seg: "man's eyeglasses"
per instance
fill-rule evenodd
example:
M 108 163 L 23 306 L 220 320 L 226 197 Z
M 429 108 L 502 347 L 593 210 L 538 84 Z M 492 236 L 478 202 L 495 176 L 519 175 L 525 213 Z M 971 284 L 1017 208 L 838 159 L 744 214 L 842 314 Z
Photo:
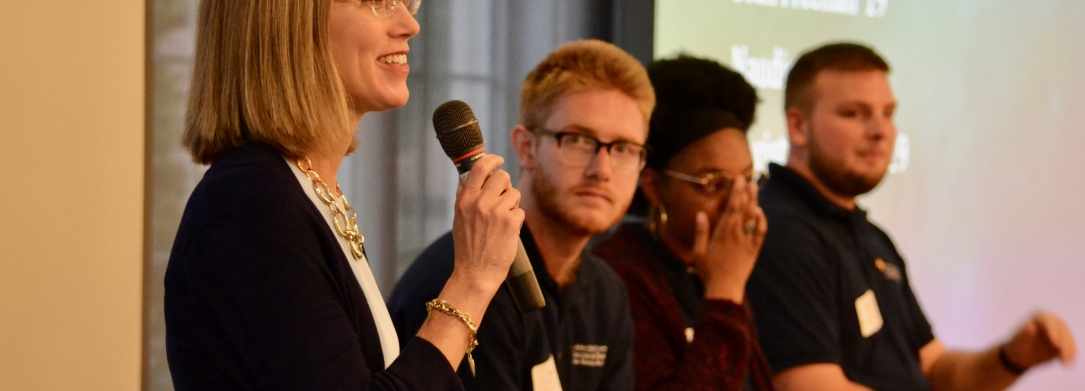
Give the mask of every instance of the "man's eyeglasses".
M 417 13 L 422 0 L 360 0 L 362 7 L 368 7 L 372 10 L 374 18 L 386 19 L 392 16 L 401 6 L 406 8 L 411 15 L 415 15 Z
M 732 175 L 724 172 L 718 171 L 710 172 L 699 177 L 667 169 L 663 169 L 663 173 L 667 176 L 689 182 L 698 185 L 701 190 L 706 194 L 715 196 L 729 193 L 734 184 L 736 178 Z M 748 171 L 745 175 L 748 183 L 756 182 L 752 171 Z
M 591 136 L 570 132 L 556 132 L 540 128 L 532 130 L 537 134 L 553 136 L 557 141 L 560 158 L 564 164 L 576 167 L 584 167 L 588 166 L 601 149 L 606 149 L 610 157 L 612 170 L 628 173 L 637 173 L 644 167 L 647 150 L 647 146 L 626 141 L 616 141 L 608 143 L 603 143 Z

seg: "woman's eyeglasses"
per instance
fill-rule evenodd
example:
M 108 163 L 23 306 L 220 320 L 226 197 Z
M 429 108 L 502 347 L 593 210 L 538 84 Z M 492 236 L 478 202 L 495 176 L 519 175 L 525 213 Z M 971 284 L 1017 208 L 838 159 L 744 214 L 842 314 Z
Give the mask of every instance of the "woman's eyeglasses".
M 421 0 L 361 0 L 360 2 L 362 6 L 368 6 L 372 11 L 375 18 L 385 19 L 389 18 L 401 7 L 405 7 L 411 15 L 415 15 L 417 13 L 420 6 Z
M 663 173 L 668 176 L 695 184 L 705 193 L 709 195 L 719 195 L 729 193 L 734 184 L 736 178 L 730 174 L 719 171 L 709 172 L 699 177 L 667 169 L 663 169 Z M 757 182 L 752 171 L 748 171 L 746 177 L 748 183 L 752 183 Z

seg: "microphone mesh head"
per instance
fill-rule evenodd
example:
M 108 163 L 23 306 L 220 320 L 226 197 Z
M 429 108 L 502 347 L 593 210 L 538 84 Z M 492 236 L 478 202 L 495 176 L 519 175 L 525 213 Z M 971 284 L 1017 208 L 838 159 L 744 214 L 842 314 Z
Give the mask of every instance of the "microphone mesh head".
M 434 112 L 432 121 L 439 141 L 444 151 L 450 158 L 455 159 L 460 157 L 483 146 L 483 136 L 477 120 L 468 104 L 459 100 L 451 100 L 440 105 Z

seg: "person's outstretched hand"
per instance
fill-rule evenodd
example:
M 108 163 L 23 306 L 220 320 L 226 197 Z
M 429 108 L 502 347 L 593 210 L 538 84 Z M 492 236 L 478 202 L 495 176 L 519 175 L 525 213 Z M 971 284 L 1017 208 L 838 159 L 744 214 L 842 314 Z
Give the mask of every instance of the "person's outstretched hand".
M 1076 345 L 1072 334 L 1066 323 L 1054 314 L 1040 311 L 1024 324 L 1005 345 L 1005 354 L 1010 363 L 1026 369 L 1051 360 L 1057 358 L 1065 363 L 1071 362 L 1076 354 Z

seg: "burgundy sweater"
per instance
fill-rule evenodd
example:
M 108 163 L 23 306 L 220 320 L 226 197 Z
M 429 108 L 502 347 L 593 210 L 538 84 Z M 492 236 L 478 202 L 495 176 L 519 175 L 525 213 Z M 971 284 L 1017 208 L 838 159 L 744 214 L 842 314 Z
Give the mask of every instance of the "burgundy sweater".
M 636 390 L 662 391 L 667 390 L 742 390 L 744 380 L 748 374 L 754 389 L 760 391 L 773 390 L 770 370 L 760 348 L 751 312 L 748 306 L 725 300 L 702 300 L 695 322 L 693 342 L 687 342 L 685 333 L 686 321 L 656 255 L 660 244 L 652 240 L 639 225 L 624 224 L 612 235 L 596 244 L 592 252 L 608 262 L 626 284 L 635 327 L 634 368 Z

